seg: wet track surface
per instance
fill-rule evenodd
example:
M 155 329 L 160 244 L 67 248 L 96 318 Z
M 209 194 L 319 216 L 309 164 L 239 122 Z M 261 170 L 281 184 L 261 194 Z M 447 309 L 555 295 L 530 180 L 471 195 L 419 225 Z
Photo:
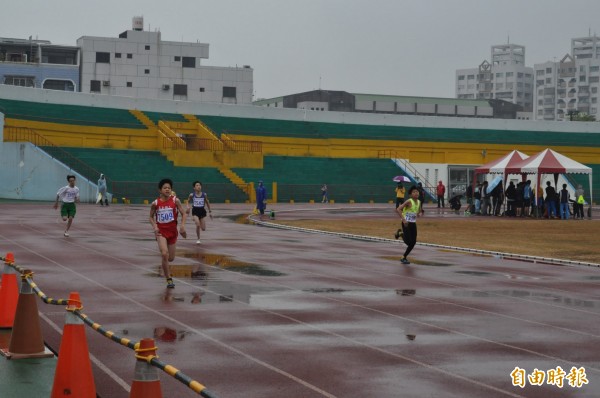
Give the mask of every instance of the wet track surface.
M 207 220 L 207 231 L 202 233 L 202 245 L 195 245 L 195 226 L 187 222 L 188 239 L 180 239 L 172 269 L 177 288 L 168 290 L 160 275 L 160 259 L 148 220 L 148 206 L 100 206 L 80 205 L 69 238 L 62 237 L 63 223 L 49 204 L 5 204 L 0 215 L 0 253 L 14 252 L 17 264 L 35 271 L 34 281 L 50 297 L 67 298 L 70 291 L 80 292 L 85 314 L 106 328 L 135 341 L 146 336 L 156 338 L 160 360 L 174 366 L 222 397 L 600 397 L 600 270 L 592 267 L 539 264 L 416 246 L 408 266 L 398 263 L 405 246 L 397 241 L 374 242 L 275 229 L 245 222 L 249 205 L 213 205 L 214 220 Z M 102 397 L 128 397 L 135 362 L 134 353 L 87 328 L 87 336 L 98 393 Z M 309 205 L 278 205 L 277 218 L 307 218 L 306 209 L 321 218 L 390 217 L 390 206 Z M 546 372 L 560 367 L 568 374 L 572 367 L 585 369 L 588 384 L 573 387 L 565 377 L 562 389 L 545 381 L 539 385 L 513 386 L 512 371 L 519 367 L 529 374 L 536 369 Z M 65 316 L 64 308 L 40 303 L 44 336 L 50 346 L 57 352 Z M 164 373 L 160 373 L 164 397 L 191 397 L 197 395 Z

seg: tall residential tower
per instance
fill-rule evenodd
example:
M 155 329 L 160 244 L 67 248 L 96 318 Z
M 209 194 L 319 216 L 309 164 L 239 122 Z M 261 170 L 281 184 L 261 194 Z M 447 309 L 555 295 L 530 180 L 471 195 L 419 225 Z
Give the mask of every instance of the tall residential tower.
M 531 112 L 533 103 L 533 69 L 525 66 L 525 46 L 513 44 L 491 46 L 491 62 L 485 60 L 476 68 L 462 69 L 456 70 L 456 97 L 462 99 L 501 99 L 521 106 L 525 112 Z
M 600 85 L 600 37 L 594 36 L 571 39 L 571 54 L 567 54 L 558 62 L 550 61 L 534 65 L 536 83 L 534 109 L 534 117 L 538 120 L 568 120 L 577 113 L 585 113 L 598 118 L 598 101 Z

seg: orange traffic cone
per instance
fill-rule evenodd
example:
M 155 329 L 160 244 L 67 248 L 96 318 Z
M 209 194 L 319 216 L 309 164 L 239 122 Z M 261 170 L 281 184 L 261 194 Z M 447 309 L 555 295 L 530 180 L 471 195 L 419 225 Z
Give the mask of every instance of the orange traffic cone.
M 136 346 L 136 362 L 134 378 L 131 388 L 129 398 L 162 398 L 161 387 L 157 368 L 153 366 L 148 362 L 152 357 L 156 356 L 156 349 L 153 338 L 143 338 Z
M 81 308 L 81 303 L 79 293 L 75 292 L 71 292 L 68 303 L 65 324 L 63 330 L 63 334 L 59 351 L 51 398 L 68 397 L 96 398 L 96 392 L 89 355 L 85 331 L 84 321 L 71 312 Z
M 15 260 L 14 259 L 14 254 L 12 252 L 8 252 L 5 258 L 5 263 L 8 264 L 14 264 Z
M 21 276 L 21 287 L 19 295 L 13 327 L 9 344 L 8 351 L 4 351 L 0 350 L 6 356 L 13 359 L 51 357 L 54 355 L 46 349 L 43 340 L 36 300 L 37 298 L 33 291 L 32 287 L 27 283 L 26 278 L 31 277 L 32 273 L 30 270 L 24 270 Z
M 1 280 L 0 291 L 0 328 L 12 328 L 13 326 L 18 301 L 19 291 L 16 272 L 13 268 L 9 266 L 10 261 L 14 262 L 14 258 L 11 253 L 8 253 L 5 262 L 4 269 Z

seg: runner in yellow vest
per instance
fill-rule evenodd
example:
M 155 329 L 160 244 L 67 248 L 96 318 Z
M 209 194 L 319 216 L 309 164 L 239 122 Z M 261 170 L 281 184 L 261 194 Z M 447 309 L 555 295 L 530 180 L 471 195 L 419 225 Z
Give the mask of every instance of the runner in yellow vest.
M 397 208 L 398 213 L 402 219 L 402 233 L 397 233 L 397 237 L 401 236 L 407 247 L 402 258 L 401 258 L 400 262 L 404 264 L 410 264 L 407 257 L 415 246 L 417 241 L 417 227 L 416 222 L 418 216 L 422 215 L 421 201 L 419 199 L 419 191 L 416 186 L 412 186 L 409 190 L 410 198 Z

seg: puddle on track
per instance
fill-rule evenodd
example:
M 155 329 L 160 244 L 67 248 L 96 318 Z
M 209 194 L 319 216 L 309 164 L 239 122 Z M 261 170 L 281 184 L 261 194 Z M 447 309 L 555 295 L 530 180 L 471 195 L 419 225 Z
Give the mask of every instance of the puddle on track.
M 497 275 L 494 273 L 480 271 L 454 271 L 457 273 L 466 275 L 481 276 L 488 276 Z
M 431 261 L 427 261 L 423 260 L 415 259 L 409 257 L 409 262 L 410 260 L 411 264 L 428 266 L 440 266 L 438 267 L 447 266 L 453 266 L 457 264 L 454 264 L 441 262 Z M 394 261 L 399 263 L 401 258 L 403 257 L 400 256 L 384 256 L 380 258 L 384 259 Z
M 202 263 L 210 266 L 217 267 L 230 271 L 237 272 L 245 274 L 263 276 L 282 276 L 286 274 L 277 271 L 271 270 L 257 264 L 249 263 L 237 260 L 234 258 L 226 255 L 205 253 L 188 251 L 178 251 L 177 256 L 196 259 Z

